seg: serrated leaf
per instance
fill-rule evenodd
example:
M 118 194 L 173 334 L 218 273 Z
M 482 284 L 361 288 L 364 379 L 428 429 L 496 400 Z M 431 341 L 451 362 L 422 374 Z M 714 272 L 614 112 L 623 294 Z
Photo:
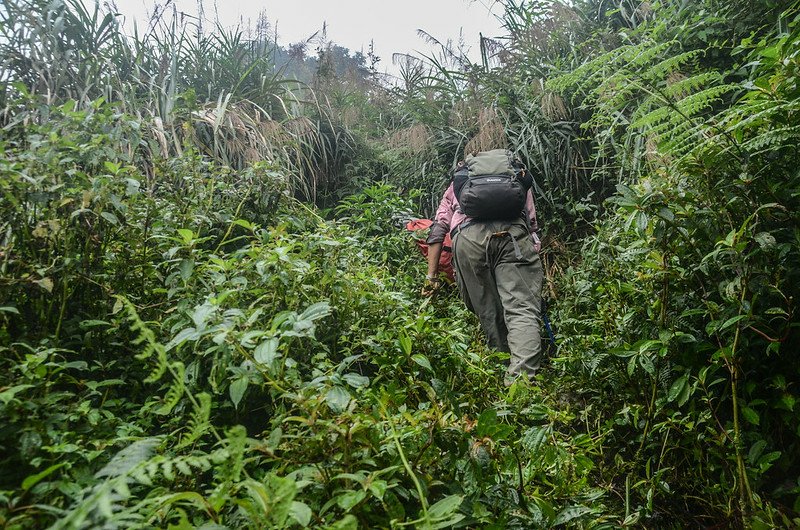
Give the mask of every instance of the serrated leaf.
M 176 467 L 181 474 L 188 476 L 192 475 L 192 471 L 190 467 L 185 461 L 180 460 L 175 463 Z
M 548 425 L 541 427 L 532 427 L 526 431 L 521 440 L 523 446 L 529 453 L 536 453 L 550 434 L 552 427 Z
M 266 491 L 268 500 L 270 506 L 269 511 L 271 526 L 277 528 L 284 528 L 287 520 L 292 512 L 294 499 L 297 493 L 297 485 L 293 479 L 286 477 L 281 477 L 271 472 L 265 479 Z
M 184 281 L 188 281 L 190 278 L 194 269 L 195 262 L 191 259 L 183 259 L 178 266 L 181 278 Z
M 253 355 L 256 362 L 270 366 L 274 363 L 278 356 L 279 339 L 276 337 L 272 337 L 259 344 L 254 351 Z
M 298 316 L 298 320 L 315 321 L 331 314 L 331 308 L 329 302 L 323 301 L 310 305 L 304 312 Z
M 348 373 L 343 376 L 343 378 L 347 384 L 354 388 L 364 388 L 369 386 L 369 379 L 368 377 L 353 373 Z
M 344 411 L 350 402 L 351 396 L 347 390 L 339 386 L 334 386 L 326 392 L 325 398 L 328 405 L 334 412 L 339 413 Z

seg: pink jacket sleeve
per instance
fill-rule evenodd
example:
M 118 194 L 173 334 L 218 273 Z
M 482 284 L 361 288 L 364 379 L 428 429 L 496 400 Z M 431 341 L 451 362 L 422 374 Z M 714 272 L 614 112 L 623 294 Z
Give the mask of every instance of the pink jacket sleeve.
M 453 184 L 451 183 L 446 190 L 441 200 L 433 219 L 434 223 L 431 229 L 426 242 L 430 244 L 436 243 L 444 241 L 445 235 L 450 232 L 453 215 L 457 206 L 457 201 L 454 193 Z

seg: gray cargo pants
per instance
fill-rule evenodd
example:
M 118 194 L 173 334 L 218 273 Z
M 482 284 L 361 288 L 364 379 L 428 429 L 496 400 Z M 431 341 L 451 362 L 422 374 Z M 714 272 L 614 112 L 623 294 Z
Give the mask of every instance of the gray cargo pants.
M 522 374 L 532 377 L 540 366 L 542 354 L 541 349 L 540 326 L 541 289 L 543 274 L 540 259 L 528 230 L 522 220 L 512 221 L 491 221 L 473 222 L 457 232 L 453 242 L 453 259 L 459 291 L 468 308 L 478 316 L 490 347 L 510 353 L 511 357 L 505 380 L 507 385 Z

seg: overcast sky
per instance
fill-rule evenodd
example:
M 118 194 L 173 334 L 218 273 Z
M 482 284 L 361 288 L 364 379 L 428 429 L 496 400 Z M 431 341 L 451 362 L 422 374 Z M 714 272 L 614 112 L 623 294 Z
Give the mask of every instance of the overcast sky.
M 277 29 L 279 42 L 284 45 L 308 39 L 327 22 L 327 38 L 353 51 L 367 52 L 370 40 L 374 40 L 375 52 L 381 59 L 379 69 L 393 71 L 391 65 L 393 52 L 430 54 L 431 48 L 416 32 L 420 28 L 443 43 L 449 39 L 457 41 L 462 30 L 464 39 L 471 50 L 470 57 L 475 61 L 479 60 L 479 33 L 491 38 L 504 34 L 496 17 L 502 13 L 502 6 L 494 0 L 406 0 L 394 1 L 342 0 L 202 0 L 208 27 L 213 27 L 213 22 L 217 16 L 224 27 L 239 25 L 253 27 L 260 12 L 264 11 L 268 19 Z M 167 0 L 116 0 L 115 4 L 126 19 L 126 28 L 132 28 L 134 19 L 141 30 L 146 28 L 148 15 L 152 13 L 156 3 L 162 5 Z M 198 0 L 173 0 L 178 10 L 193 15 L 197 14 Z

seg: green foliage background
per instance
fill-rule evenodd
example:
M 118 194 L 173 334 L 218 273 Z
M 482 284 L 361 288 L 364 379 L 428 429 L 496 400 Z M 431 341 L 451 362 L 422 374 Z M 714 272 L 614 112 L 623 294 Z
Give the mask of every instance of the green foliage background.
M 0 205 L 0 520 L 5 528 L 443 528 L 794 527 L 800 523 L 797 327 L 798 273 L 800 5 L 795 2 L 610 2 L 605 0 L 504 2 L 505 39 L 481 39 L 478 65 L 449 42 L 428 57 L 401 56 L 401 78 L 388 85 L 367 59 L 323 40 L 313 61 L 264 37 L 220 30 L 208 34 L 164 18 L 145 35 L 123 36 L 113 15 L 74 1 L 12 0 L 0 11 Z M 417 293 L 425 270 L 403 221 L 433 212 L 450 168 L 465 150 L 506 141 L 535 172 L 549 307 L 559 340 L 535 385 L 502 386 L 503 355 L 485 348 L 477 324 L 451 288 L 428 300 Z

